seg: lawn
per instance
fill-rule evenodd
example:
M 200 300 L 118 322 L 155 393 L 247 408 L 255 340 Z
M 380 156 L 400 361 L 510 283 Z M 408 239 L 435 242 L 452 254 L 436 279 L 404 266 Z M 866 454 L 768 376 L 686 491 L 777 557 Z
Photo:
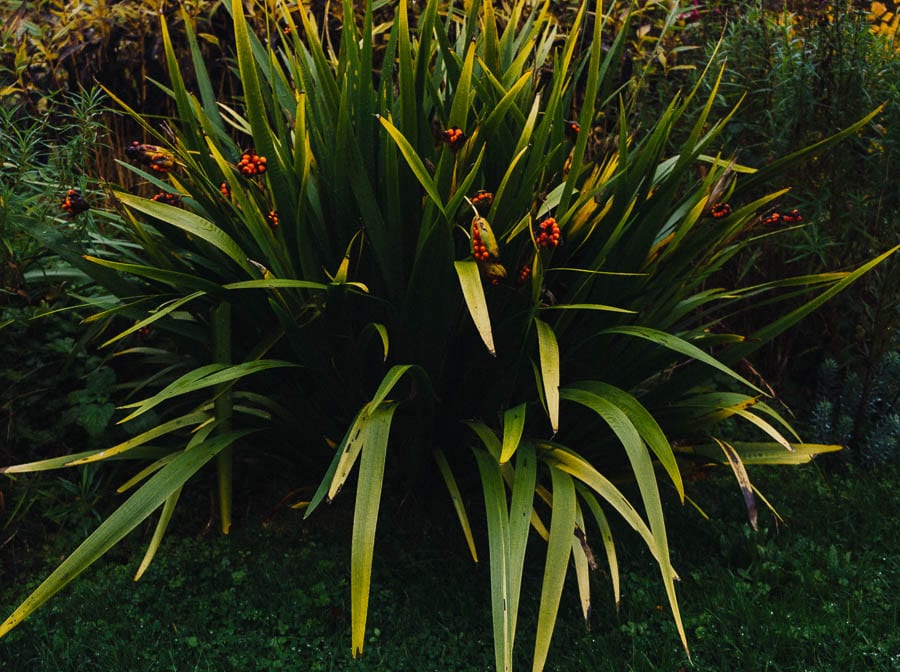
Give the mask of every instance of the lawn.
M 150 530 L 139 531 L 0 643 L 2 670 L 161 670 L 417 670 L 492 670 L 488 564 L 473 565 L 448 513 L 447 530 L 419 522 L 414 503 L 406 502 L 386 512 L 377 545 L 366 653 L 354 662 L 349 651 L 349 535 L 319 524 L 309 528 L 295 512 L 279 512 L 266 527 L 252 514 L 238 524 L 230 537 L 198 535 L 202 521 L 184 519 L 146 575 L 136 584 L 131 580 Z M 778 525 L 768 512 L 761 514 L 758 533 L 748 525 L 733 478 L 721 471 L 693 487 L 695 496 L 713 520 L 703 520 L 692 507 L 670 507 L 673 562 L 682 579 L 678 589 L 696 670 L 897 670 L 900 658 L 896 595 L 900 580 L 896 541 L 900 533 L 900 475 L 895 467 L 874 472 L 810 468 L 758 469 L 750 474 L 787 521 Z M 576 590 L 565 591 L 548 670 L 675 670 L 692 668 L 680 647 L 651 558 L 635 535 L 616 529 L 623 584 L 622 604 L 617 615 L 605 571 L 594 572 L 594 606 L 588 631 L 581 620 Z M 529 553 L 516 653 L 518 665 L 529 665 L 542 571 L 540 553 Z M 31 580 L 3 587 L 0 606 L 8 614 L 46 572 L 34 569 Z M 48 550 L 46 571 L 74 541 L 60 535 Z

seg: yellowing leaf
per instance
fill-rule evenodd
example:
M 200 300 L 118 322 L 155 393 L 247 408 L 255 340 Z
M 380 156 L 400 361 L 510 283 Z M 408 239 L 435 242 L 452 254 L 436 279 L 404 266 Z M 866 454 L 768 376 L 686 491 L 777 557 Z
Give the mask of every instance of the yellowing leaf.
M 552 429 L 555 435 L 559 427 L 559 405 L 560 363 L 559 349 L 555 334 L 549 324 L 535 318 L 534 322 L 537 331 L 540 361 L 541 376 L 543 384 L 543 389 Z
M 521 404 L 511 409 L 507 409 L 504 414 L 503 437 L 499 462 L 502 464 L 508 462 L 519 446 L 524 428 L 525 417 L 526 413 L 526 404 Z
M 480 274 L 477 264 L 472 260 L 454 261 L 454 266 L 457 273 L 467 308 L 484 343 L 491 355 L 496 354 L 488 309 Z

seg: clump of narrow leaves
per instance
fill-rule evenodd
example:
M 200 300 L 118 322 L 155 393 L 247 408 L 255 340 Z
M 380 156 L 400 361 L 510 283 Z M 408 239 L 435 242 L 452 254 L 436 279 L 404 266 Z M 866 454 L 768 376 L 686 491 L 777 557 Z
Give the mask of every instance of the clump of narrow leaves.
M 233 450 L 258 451 L 250 434 L 290 416 L 302 418 L 286 455 L 316 468 L 320 486 L 305 506 L 308 515 L 336 496 L 355 497 L 351 565 L 352 652 L 362 653 L 379 508 L 384 489 L 424 487 L 433 471 L 445 482 L 474 560 L 480 556 L 462 488 L 477 482 L 484 503 L 497 670 L 511 669 L 526 544 L 532 531 L 546 541 L 546 561 L 533 657 L 537 671 L 545 664 L 566 574 L 573 565 L 585 619 L 591 606 L 589 572 L 605 554 L 618 602 L 619 575 L 607 514 L 620 514 L 645 542 L 657 563 L 676 626 L 685 644 L 660 494 L 661 484 L 686 499 L 682 470 L 697 461 L 730 464 L 753 513 L 754 493 L 744 465 L 757 462 L 799 463 L 835 447 L 803 444 L 769 403 L 767 392 L 735 371 L 736 364 L 895 251 L 890 250 L 854 272 L 809 276 L 743 288 L 716 288 L 711 279 L 735 254 L 774 232 L 759 225 L 784 192 L 753 199 L 742 197 L 795 156 L 756 172 L 715 154 L 715 140 L 725 121 L 708 118 L 718 83 L 704 102 L 692 91 L 674 99 L 651 129 L 630 130 L 614 76 L 624 43 L 598 6 L 582 6 L 564 35 L 545 5 L 514 2 L 501 13 L 490 0 L 463 7 L 430 1 L 411 25 L 405 1 L 387 26 L 375 26 L 370 2 L 358 23 L 348 0 L 339 36 L 320 29 L 308 12 L 281 6 L 265 39 L 249 31 L 242 1 L 231 4 L 243 96 L 236 105 L 216 100 L 192 33 L 196 91 L 187 90 L 164 22 L 160 26 L 179 120 L 170 139 L 143 123 L 163 149 L 132 170 L 180 201 L 152 200 L 117 191 L 129 245 L 110 244 L 82 265 L 122 300 L 100 316 L 136 317 L 110 344 L 152 324 L 179 345 L 163 352 L 131 347 L 126 356 L 156 360 L 158 374 L 136 381 L 124 423 L 153 417 L 145 431 L 115 447 L 12 468 L 8 472 L 69 466 L 115 458 L 147 462 L 123 488 L 137 491 L 1 625 L 0 635 L 14 626 L 153 512 L 163 509 L 140 576 L 158 547 L 184 483 L 213 459 L 218 471 L 222 529 L 229 530 Z M 734 314 L 808 292 L 814 297 L 747 336 L 728 331 Z M 760 434 L 757 442 L 729 443 L 715 433 L 716 424 L 729 417 L 744 419 Z M 687 110 L 701 109 L 683 145 L 672 152 L 667 139 Z M 615 483 L 625 473 L 635 481 L 641 503 L 630 501 Z M 601 115 L 619 120 L 614 133 L 600 138 L 594 131 Z M 868 119 L 820 144 L 821 148 L 855 132 Z M 383 27 L 388 37 L 382 52 L 374 44 Z

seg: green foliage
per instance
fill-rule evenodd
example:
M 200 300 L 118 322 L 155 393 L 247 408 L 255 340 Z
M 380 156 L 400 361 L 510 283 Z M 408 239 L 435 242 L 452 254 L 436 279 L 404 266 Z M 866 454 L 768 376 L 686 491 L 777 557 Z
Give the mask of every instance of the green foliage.
M 52 98 L 52 107 L 43 114 L 33 115 L 15 105 L 0 104 L 0 154 L 3 158 L 0 171 L 0 258 L 3 262 L 1 273 L 3 305 L 15 305 L 41 299 L 41 293 L 55 280 L 70 280 L 54 258 L 28 234 L 33 224 L 50 220 L 74 237 L 81 236 L 93 223 L 92 213 L 68 218 L 61 206 L 69 188 L 78 189 L 88 205 L 95 199 L 86 170 L 92 155 L 103 147 L 101 114 L 105 103 L 102 92 L 95 88 L 66 95 L 59 94 Z M 37 287 L 33 290 L 28 287 L 29 282 Z
M 89 0 L 75 7 L 59 0 L 14 0 L 5 4 L 0 13 L 3 23 L 0 33 L 0 67 L 5 83 L 0 94 L 33 112 L 46 112 L 53 107 L 53 98 L 60 92 L 87 88 L 98 82 L 120 86 L 136 104 L 149 102 L 144 78 L 159 75 L 153 54 L 158 48 L 156 30 L 160 10 L 172 13 L 169 9 L 149 0 L 112 4 L 96 0 Z M 211 34 L 217 2 L 203 0 L 184 4 L 188 19 L 202 30 L 205 41 L 217 42 L 217 38 Z
M 779 278 L 785 267 L 798 274 L 855 266 L 881 248 L 900 242 L 897 175 L 900 128 L 895 121 L 900 117 L 900 57 L 892 31 L 882 30 L 869 13 L 858 9 L 859 3 L 840 2 L 773 11 L 766 2 L 745 2 L 733 7 L 734 18 L 726 24 L 720 44 L 716 34 L 707 52 L 727 67 L 714 110 L 721 115 L 743 97 L 743 103 L 722 138 L 728 151 L 739 148 L 741 161 L 759 167 L 820 139 L 857 119 L 860 111 L 883 103 L 883 111 L 853 137 L 825 154 L 808 157 L 796 168 L 800 176 L 782 207 L 799 207 L 805 222 L 768 249 L 766 256 L 749 255 L 743 259 L 741 272 L 751 278 Z M 783 342 L 774 354 L 776 362 L 766 367 L 776 378 L 814 379 L 814 368 L 824 354 L 832 356 L 853 354 L 865 377 L 871 376 L 883 354 L 891 350 L 900 319 L 900 269 L 894 261 L 874 273 Z M 791 371 L 776 370 L 789 362 Z
M 31 544 L 39 543 L 48 531 L 57 533 L 64 531 L 76 538 L 85 538 L 102 520 L 102 515 L 107 509 L 104 499 L 110 484 L 110 475 L 95 467 L 90 467 L 76 473 L 56 474 L 32 474 L 10 478 L 8 500 L 9 514 L 5 518 L 2 529 L 10 535 L 5 538 L 14 546 L 8 550 L 13 554 L 17 551 L 25 552 Z M 0 574 L 6 576 L 4 567 Z
M 217 99 L 195 36 L 185 20 L 196 85 L 189 89 L 165 22 L 159 26 L 178 120 L 165 135 L 134 113 L 157 144 L 131 146 L 132 170 L 162 194 L 153 200 L 116 190 L 119 216 L 86 260 L 75 256 L 66 240 L 35 233 L 116 297 L 95 320 L 126 318 L 125 329 L 106 338 L 109 347 L 150 326 L 165 336 L 158 348 L 125 348 L 138 373 L 126 383 L 125 425 L 152 417 L 138 434 L 112 447 L 3 470 L 8 473 L 126 459 L 146 464 L 122 489 L 138 488 L 0 626 L 5 634 L 161 507 L 162 513 L 137 576 L 156 554 L 185 483 L 210 460 L 216 464 L 222 530 L 230 529 L 233 465 L 244 454 L 325 476 L 307 506 L 307 516 L 352 483 L 357 462 L 350 562 L 350 631 L 354 657 L 371 641 L 366 629 L 382 498 L 432 492 L 439 477 L 447 484 L 470 548 L 477 547 L 472 528 L 487 530 L 495 667 L 506 671 L 513 666 L 522 575 L 531 526 L 547 544 L 532 660 L 539 671 L 547 659 L 570 561 L 584 618 L 592 607 L 589 572 L 594 534 L 606 552 L 616 594 L 620 575 L 606 512 L 613 509 L 639 535 L 657 564 L 680 641 L 688 644 L 678 604 L 658 473 L 684 499 L 683 469 L 694 461 L 729 463 L 750 503 L 754 495 L 744 462 L 804 462 L 832 447 L 802 445 L 756 385 L 733 370 L 740 361 L 892 255 L 895 247 L 853 270 L 723 289 L 709 284 L 718 269 L 771 234 L 758 228 L 762 211 L 782 193 L 755 193 L 774 171 L 804 157 L 803 151 L 756 172 L 709 152 L 727 120 L 711 116 L 719 79 L 703 101 L 695 88 L 673 99 L 649 128 L 632 129 L 614 77 L 626 33 L 607 34 L 609 18 L 582 6 L 563 34 L 545 5 L 474 3 L 466 10 L 429 1 L 413 23 L 402 1 L 391 23 L 375 28 L 371 2 L 357 22 L 348 0 L 339 36 L 318 25 L 306 10 L 279 6 L 262 38 L 250 29 L 242 1 L 231 5 L 242 96 L 233 106 Z M 718 330 L 719 322 L 761 305 L 774 317 L 746 336 Z M 757 429 L 762 441 L 730 445 L 717 438 L 716 424 L 734 415 Z M 484 524 L 472 527 L 460 483 L 484 496 Z M 600 114 L 619 110 L 617 125 L 599 140 L 591 133 Z M 819 144 L 821 150 L 860 130 L 872 114 Z M 272 448 L 259 434 L 284 417 L 285 429 Z M 668 145 L 690 110 L 698 110 L 676 149 Z M 779 317 L 778 301 L 801 296 L 805 302 Z M 741 386 L 741 393 L 717 390 L 719 374 Z M 636 486 L 627 496 L 616 483 L 623 472 Z M 374 35 L 388 33 L 384 51 L 375 48 Z
M 78 342 L 83 330 L 70 315 L 47 317 L 33 309 L 5 309 L 1 314 L 12 316 L 4 329 L 0 352 L 3 361 L 17 364 L 0 369 L 3 391 L 0 398 L 5 430 L 4 454 L 6 460 L 27 461 L 45 458 L 53 454 L 64 454 L 77 446 L 108 440 L 107 433 L 115 408 L 111 401 L 117 374 L 104 359 L 89 350 L 84 342 Z
M 103 95 L 97 89 L 54 99 L 52 113 L 38 119 L 15 107 L 0 107 L 0 154 L 5 158 L 0 177 L 0 329 L 0 360 L 11 365 L 0 370 L 0 410 L 5 430 L 4 457 L 6 461 L 29 461 L 51 456 L 65 453 L 83 442 L 101 438 L 112 417 L 111 394 L 117 377 L 106 359 L 96 354 L 88 343 L 97 331 L 79 326 L 78 301 L 67 292 L 97 296 L 86 284 L 89 278 L 44 246 L 32 235 L 37 228 L 52 229 L 60 237 L 78 245 L 89 245 L 101 226 L 92 211 L 70 214 L 62 210 L 69 189 L 76 189 L 87 205 L 100 198 L 83 170 L 91 155 L 101 144 Z M 81 427 L 85 432 L 71 433 L 73 427 Z
M 820 365 L 817 386 L 817 395 L 810 422 L 811 433 L 822 440 L 847 445 L 851 450 L 850 454 L 863 465 L 876 466 L 896 462 L 900 454 L 900 366 L 900 353 L 895 351 L 885 354 L 875 368 L 871 379 L 863 381 L 858 373 L 852 370 L 842 373 L 835 359 L 827 359 Z
M 30 234 L 37 228 L 47 228 L 76 244 L 87 244 L 101 226 L 92 211 L 71 215 L 62 210 L 68 189 L 76 188 L 88 204 L 101 197 L 84 171 L 94 152 L 102 146 L 103 95 L 97 89 L 76 94 L 48 96 L 46 114 L 32 117 L 17 106 L 0 106 L 0 154 L 3 158 L 0 182 L 0 363 L 0 422 L 3 428 L 0 457 L 4 464 L 33 462 L 69 453 L 85 446 L 96 447 L 112 439 L 113 391 L 118 377 L 108 358 L 99 355 L 90 343 L 98 330 L 81 326 L 84 296 L 95 297 L 97 292 L 87 284 L 88 277 L 43 246 Z M 99 496 L 108 482 L 108 473 L 90 470 L 80 474 L 36 475 L 9 480 L 2 488 L 7 512 L 3 525 L 11 551 L 23 551 L 49 529 L 72 528 L 87 534 L 99 521 Z

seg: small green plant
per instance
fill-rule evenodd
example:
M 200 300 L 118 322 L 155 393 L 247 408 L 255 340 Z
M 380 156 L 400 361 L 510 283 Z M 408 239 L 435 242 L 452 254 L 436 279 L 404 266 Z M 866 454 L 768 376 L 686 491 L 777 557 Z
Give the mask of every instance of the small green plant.
M 99 89 L 55 98 L 53 111 L 42 119 L 30 116 L 18 107 L 0 107 L 0 156 L 5 157 L 0 178 L 0 258 L 3 270 L 0 279 L 0 355 L 3 361 L 18 364 L 1 369 L 0 414 L 5 428 L 4 459 L 31 461 L 48 457 L 48 447 L 54 444 L 55 454 L 66 453 L 85 439 L 67 436 L 70 427 L 81 427 L 90 439 L 100 440 L 112 417 L 111 391 L 116 377 L 111 367 L 87 345 L 94 332 L 79 325 L 78 305 L 91 295 L 90 278 L 42 244 L 34 234 L 42 229 L 61 239 L 88 246 L 102 228 L 88 205 L 101 199 L 84 170 L 92 154 L 103 146 L 101 115 L 105 100 Z M 85 294 L 81 300 L 69 296 L 69 292 Z
M 649 128 L 629 129 L 627 109 L 605 138 L 593 135 L 600 114 L 623 106 L 613 74 L 624 48 L 625 32 L 607 33 L 611 18 L 582 4 L 564 35 L 545 4 L 476 2 L 465 8 L 428 1 L 414 24 L 403 1 L 389 24 L 375 26 L 372 2 L 358 19 L 346 0 L 339 35 L 319 26 L 304 7 L 277 6 L 261 38 L 249 29 L 243 1 L 230 4 L 243 96 L 233 105 L 217 100 L 195 36 L 185 21 L 197 89 L 189 89 L 165 22 L 159 24 L 178 120 L 164 134 L 135 112 L 154 144 L 134 141 L 125 152 L 134 172 L 159 193 L 150 199 L 115 190 L 119 214 L 93 255 L 73 262 L 119 299 L 96 316 L 97 322 L 126 318 L 104 341 L 110 347 L 149 327 L 166 335 L 166 347 L 124 349 L 140 365 L 127 385 L 122 424 L 145 423 L 138 434 L 115 445 L 3 470 L 7 473 L 137 459 L 142 467 L 119 489 L 135 491 L 0 626 L 4 635 L 160 508 L 161 514 L 136 578 L 142 576 L 157 551 L 186 482 L 207 463 L 215 463 L 221 529 L 230 530 L 234 463 L 246 455 L 299 466 L 303 479 L 321 479 L 313 495 L 296 503 L 309 515 L 347 489 L 355 496 L 350 548 L 351 653 L 360 655 L 372 635 L 366 630 L 382 498 L 432 494 L 435 482 L 446 486 L 474 561 L 484 556 L 469 516 L 477 510 L 487 541 L 495 667 L 507 671 L 513 666 L 526 551 L 532 531 L 547 544 L 532 657 L 534 670 L 544 669 L 568 570 L 573 565 L 581 613 L 586 620 L 592 606 L 590 572 L 603 549 L 617 602 L 620 579 L 608 514 L 614 511 L 636 532 L 657 564 L 679 639 L 686 647 L 659 479 L 685 500 L 683 470 L 696 461 L 730 464 L 749 500 L 753 488 L 744 465 L 762 462 L 799 464 L 835 447 L 803 444 L 766 399 L 766 393 L 734 370 L 742 360 L 893 254 L 893 247 L 851 271 L 724 288 L 708 283 L 733 257 L 771 235 L 760 220 L 780 192 L 756 195 L 760 185 L 804 152 L 755 171 L 708 152 L 727 120 L 710 117 L 719 78 L 704 101 L 695 88 L 673 99 Z M 723 317 L 795 297 L 808 292 L 803 303 L 745 336 L 717 329 Z M 715 427 L 730 416 L 752 424 L 760 441 L 727 443 Z M 701 109 L 674 151 L 668 141 L 694 105 Z M 823 149 L 857 132 L 871 115 L 818 144 Z M 636 485 L 630 498 L 613 481 L 624 475 Z M 742 392 L 721 390 L 717 375 L 737 383 Z M 274 448 L 266 430 L 286 426 Z M 45 236 L 63 254 L 71 247 Z M 387 32 L 383 52 L 373 41 Z
M 84 304 L 100 297 L 90 278 L 41 243 L 34 234 L 41 230 L 80 246 L 89 246 L 103 226 L 95 211 L 85 210 L 85 205 L 101 205 L 102 196 L 86 173 L 95 152 L 102 151 L 104 98 L 99 89 L 63 95 L 47 96 L 45 114 L 36 117 L 6 99 L 0 109 L 0 258 L 0 388 L 0 459 L 5 463 L 31 463 L 69 453 L 82 447 L 105 445 L 114 438 L 112 418 L 115 408 L 111 398 L 118 377 L 108 358 L 98 354 L 90 342 L 99 329 L 80 324 L 90 310 Z M 3 488 L 5 515 L 2 525 L 9 548 L 24 552 L 49 530 L 77 529 L 86 534 L 98 522 L 98 499 L 108 481 L 109 471 L 92 470 L 83 474 L 34 474 L 8 481 Z M 73 249 L 70 258 L 79 257 Z
M 900 456 L 900 353 L 894 351 L 883 355 L 870 380 L 864 380 L 853 369 L 843 373 L 834 359 L 827 359 L 819 366 L 816 401 L 811 418 L 811 432 L 822 440 L 848 446 L 856 460 L 871 467 L 896 462 Z
M 91 353 L 86 343 L 80 341 L 84 331 L 71 313 L 54 318 L 43 316 L 40 311 L 21 309 L 4 309 L 0 314 L 10 316 L 3 331 L 4 338 L 0 350 L 5 361 L 18 363 L 0 371 L 3 388 L 0 403 L 5 431 L 4 451 L 6 459 L 31 460 L 46 458 L 49 453 L 65 453 L 80 445 L 89 445 L 109 440 L 108 432 L 115 409 L 111 401 L 116 378 L 115 370 L 101 356 Z

